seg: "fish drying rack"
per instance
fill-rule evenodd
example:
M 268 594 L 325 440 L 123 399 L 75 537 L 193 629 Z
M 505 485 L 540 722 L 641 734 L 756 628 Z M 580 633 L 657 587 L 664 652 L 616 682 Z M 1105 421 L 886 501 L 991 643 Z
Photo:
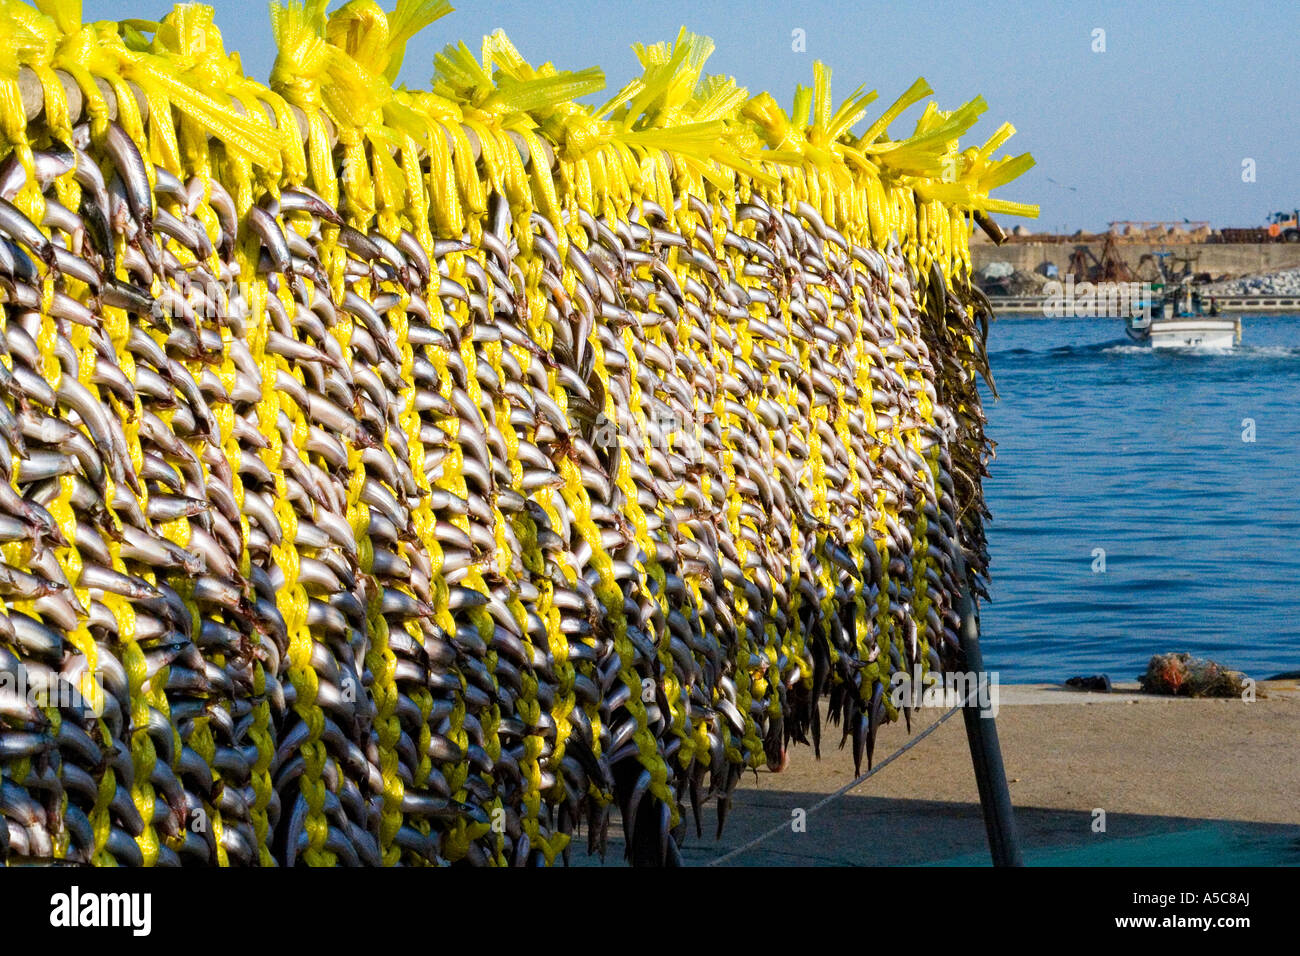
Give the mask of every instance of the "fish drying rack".
M 536 864 L 567 858 L 576 835 L 602 851 L 612 808 L 621 809 L 632 863 L 671 864 L 701 804 L 716 802 L 721 820 L 745 768 L 781 764 L 789 744 L 821 741 L 824 698 L 858 761 L 871 761 L 877 726 L 900 715 L 888 691 L 898 671 L 963 668 L 981 674 L 976 599 L 987 573 L 980 477 L 989 454 L 975 376 L 989 377 L 983 342 L 992 310 L 970 283 L 969 230 L 1002 237 L 990 214 L 1036 211 L 988 195 L 1032 164 L 1028 156 L 993 158 L 1010 126 L 979 147 L 958 148 L 984 101 L 946 112 L 928 103 L 910 136 L 890 138 L 890 125 L 931 92 L 922 79 L 857 135 L 874 94 L 857 91 L 836 108 L 822 63 L 789 112 L 703 68 L 713 44 L 683 30 L 674 43 L 635 48 L 645 72 L 599 108 L 576 101 L 604 86 L 601 71 L 531 67 L 501 33 L 439 53 L 430 90 L 393 86 L 407 40 L 450 6 L 401 0 L 393 12 L 356 0 L 327 16 L 320 0 L 272 8 L 278 58 L 268 86 L 244 75 L 203 5 L 181 4 L 159 22 L 83 23 L 76 0 L 1 1 L 0 113 L 8 153 L 0 172 L 0 295 L 4 302 L 0 448 L 0 853 L 11 862 L 65 861 L 101 865 Z M 994 721 L 971 699 L 963 711 L 995 864 L 1020 862 Z

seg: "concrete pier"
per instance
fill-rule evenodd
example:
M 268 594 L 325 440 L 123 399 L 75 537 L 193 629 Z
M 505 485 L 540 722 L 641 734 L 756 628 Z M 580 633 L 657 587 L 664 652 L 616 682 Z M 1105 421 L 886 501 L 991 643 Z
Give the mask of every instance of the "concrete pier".
M 1027 865 L 1300 865 L 1300 761 L 1295 760 L 1300 732 L 1300 682 L 1261 681 L 1256 701 L 1171 698 L 1140 693 L 1135 683 L 1116 683 L 1114 694 L 1073 692 L 1056 685 L 1008 685 L 999 687 L 997 724 Z M 747 774 L 736 794 L 721 840 L 714 840 L 716 818 L 712 801 L 703 810 L 704 837 L 691 834 L 682 852 L 688 866 L 708 865 L 773 827 L 785 826 L 760 844 L 724 861 L 731 866 L 933 864 L 989 866 L 989 852 L 961 719 L 952 719 L 877 775 L 793 825 L 798 816 L 854 778 L 848 750 L 838 750 L 839 728 L 826 727 L 820 762 L 808 747 L 793 747 L 786 772 Z M 901 722 L 881 727 L 876 746 L 877 762 L 896 750 L 942 715 L 942 708 L 915 711 L 910 735 Z M 623 848 L 615 822 L 605 863 L 622 866 Z M 571 855 L 574 866 L 600 863 L 585 853 L 585 833 Z

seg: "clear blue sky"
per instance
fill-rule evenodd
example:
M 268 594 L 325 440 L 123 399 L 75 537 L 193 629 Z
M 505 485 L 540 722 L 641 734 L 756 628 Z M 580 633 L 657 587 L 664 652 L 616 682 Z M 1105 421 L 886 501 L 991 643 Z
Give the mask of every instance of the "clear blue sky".
M 421 33 L 409 46 L 401 77 L 410 86 L 427 84 L 434 52 L 459 39 L 477 51 L 480 36 L 502 27 L 528 60 L 572 68 L 600 65 L 613 89 L 640 71 L 629 44 L 672 39 L 682 24 L 717 41 L 709 71 L 731 74 L 752 91 L 770 90 L 787 109 L 796 83 L 810 84 L 814 58 L 832 66 L 837 98 L 861 83 L 878 90 L 880 109 L 921 74 L 929 80 L 942 107 L 951 109 L 975 95 L 984 95 L 990 108 L 972 135 L 982 139 L 1006 119 L 1019 129 L 1005 150 L 1034 153 L 1039 166 L 999 194 L 1043 206 L 1037 229 L 1100 229 L 1113 219 L 1209 219 L 1217 226 L 1261 225 L 1268 212 L 1300 205 L 1300 4 L 1279 2 L 1083 3 L 857 3 L 804 0 L 798 4 L 765 0 L 641 0 L 451 0 L 458 10 Z M 265 1 L 226 0 L 213 4 L 229 49 L 240 50 L 247 72 L 265 80 L 275 57 Z M 84 0 L 84 18 L 158 17 L 171 7 L 160 0 Z M 806 31 L 807 53 L 791 52 L 791 35 L 796 28 Z M 1242 182 L 1242 162 L 1255 160 L 1256 182 Z M 1093 52 L 1095 28 L 1105 30 L 1105 52 Z M 908 129 L 908 115 L 894 129 Z

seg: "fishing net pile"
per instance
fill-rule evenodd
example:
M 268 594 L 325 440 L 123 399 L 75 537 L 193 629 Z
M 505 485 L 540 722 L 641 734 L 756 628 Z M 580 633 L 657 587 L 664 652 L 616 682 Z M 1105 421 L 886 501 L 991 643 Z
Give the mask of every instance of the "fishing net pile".
M 987 304 L 971 286 L 967 239 L 976 218 L 1033 210 L 988 196 L 1032 161 L 994 157 L 1010 126 L 979 147 L 957 146 L 985 105 L 923 109 L 910 136 L 890 138 L 900 114 L 930 94 L 922 80 L 868 125 L 869 92 L 834 105 L 823 65 L 790 111 L 703 69 L 712 43 L 684 31 L 673 43 L 635 48 L 645 72 L 598 106 L 577 101 L 604 87 L 601 71 L 529 66 L 501 33 L 439 54 L 429 90 L 394 87 L 406 40 L 449 9 L 445 3 L 290 4 L 271 11 L 279 55 L 268 85 L 245 76 L 202 5 L 179 5 L 160 22 L 83 23 L 76 0 L 0 3 L 0 297 L 0 597 L 0 855 L 14 861 L 63 859 L 105 865 L 537 864 L 567 859 L 574 838 L 603 853 L 613 809 L 638 860 L 669 861 L 710 802 L 720 819 L 745 768 L 781 764 L 791 742 L 821 743 L 824 704 L 858 764 L 896 708 L 890 675 L 959 663 L 957 600 L 986 574 L 980 477 L 989 452 L 974 377 L 985 372 Z

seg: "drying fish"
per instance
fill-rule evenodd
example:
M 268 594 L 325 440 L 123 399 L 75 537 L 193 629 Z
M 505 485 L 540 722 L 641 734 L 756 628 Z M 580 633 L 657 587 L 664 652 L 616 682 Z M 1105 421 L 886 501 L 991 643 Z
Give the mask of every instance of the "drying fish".
M 77 26 L 75 16 L 49 18 L 50 42 L 20 46 L 22 68 L 87 52 L 83 90 L 139 83 L 158 116 L 92 102 L 62 130 L 33 125 L 0 162 L 0 672 L 37 696 L 0 695 L 0 856 L 113 865 L 534 865 L 568 861 L 575 839 L 601 854 L 616 809 L 635 863 L 678 863 L 687 803 L 698 834 L 709 802 L 721 826 L 745 769 L 782 766 L 793 743 L 822 744 L 827 715 L 856 764 L 871 762 L 879 725 L 900 716 L 888 692 L 893 673 L 960 665 L 957 595 L 987 578 L 981 479 L 991 450 L 974 381 L 987 373 L 988 302 L 970 287 L 967 236 L 977 216 L 1033 210 L 987 196 L 1029 162 L 957 144 L 982 107 L 924 111 L 912 136 L 890 137 L 899 112 L 929 94 L 920 81 L 859 138 L 847 132 L 865 113 L 861 93 L 835 109 L 823 65 L 800 117 L 703 70 L 711 44 L 684 31 L 673 44 L 641 49 L 644 91 L 603 118 L 573 100 L 600 89 L 600 71 L 533 71 L 499 32 L 485 40 L 483 65 L 461 46 L 439 55 L 431 92 L 393 90 L 383 79 L 400 40 L 442 8 L 400 0 L 400 30 L 373 7 L 286 4 L 274 18 L 279 55 L 269 88 L 241 74 L 201 5 L 179 6 L 161 21 Z M 308 117 L 305 150 L 274 127 L 293 107 Z M 192 97 L 182 95 L 197 55 L 217 64 Z M 69 103 L 47 102 L 41 116 L 68 117 Z M 328 45 L 327 67 L 301 58 Z

